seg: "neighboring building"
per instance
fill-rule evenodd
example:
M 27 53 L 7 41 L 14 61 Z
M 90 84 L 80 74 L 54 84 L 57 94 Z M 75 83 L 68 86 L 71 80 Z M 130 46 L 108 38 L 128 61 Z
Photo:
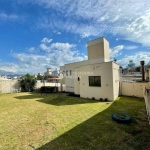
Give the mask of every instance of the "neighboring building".
M 58 76 L 59 74 L 59 70 L 56 68 L 57 69 L 52 72 L 52 76 Z
M 0 80 L 10 80 L 5 74 L 4 76 L 0 76 Z
M 73 92 L 76 94 L 80 95 L 80 97 L 87 98 L 96 98 L 94 99 L 106 98 L 110 101 L 114 100 L 118 97 L 119 93 L 119 80 L 120 76 L 119 65 L 112 61 L 110 61 L 109 50 L 109 45 L 108 41 L 104 38 L 103 37 L 88 42 L 87 44 L 88 54 L 88 60 L 84 61 L 67 64 L 64 64 L 66 65 L 60 67 L 60 72 L 64 74 L 66 76 L 60 81 L 66 85 L 66 92 Z
M 44 74 L 44 76 L 51 76 L 52 74 L 51 68 L 47 68 L 47 70 Z
M 38 73 L 37 77 L 38 76 L 43 76 L 43 73 Z

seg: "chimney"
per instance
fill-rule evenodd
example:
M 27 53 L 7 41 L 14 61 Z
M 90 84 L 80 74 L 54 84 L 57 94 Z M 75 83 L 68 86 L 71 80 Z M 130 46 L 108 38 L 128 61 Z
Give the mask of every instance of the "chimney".
M 144 68 L 144 61 L 140 61 L 141 67 L 142 77 L 142 81 L 145 81 L 145 77 Z

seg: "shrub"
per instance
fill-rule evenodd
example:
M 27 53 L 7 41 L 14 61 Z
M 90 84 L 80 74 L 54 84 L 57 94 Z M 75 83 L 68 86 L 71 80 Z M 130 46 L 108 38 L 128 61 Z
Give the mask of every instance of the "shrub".
M 109 100 L 106 98 L 103 100 L 106 102 Z
M 34 91 L 34 86 L 35 88 L 36 81 L 35 77 L 29 74 L 25 74 L 27 75 L 23 76 L 20 82 L 20 84 L 21 88 L 25 91 L 30 92 Z
M 55 87 L 57 92 L 58 88 L 56 87 L 46 86 L 42 86 L 40 90 L 42 93 L 50 93 L 54 92 L 55 89 Z
M 100 98 L 100 101 L 103 101 L 103 98 Z

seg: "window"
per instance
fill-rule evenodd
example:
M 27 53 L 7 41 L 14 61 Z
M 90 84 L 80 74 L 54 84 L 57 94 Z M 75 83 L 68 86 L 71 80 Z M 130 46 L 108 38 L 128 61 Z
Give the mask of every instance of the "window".
M 70 77 L 72 74 L 72 70 L 70 70 Z
M 66 76 L 68 76 L 68 70 L 66 70 Z
M 89 76 L 89 86 L 97 86 L 101 87 L 101 76 Z
M 78 77 L 78 81 L 80 81 L 80 77 Z

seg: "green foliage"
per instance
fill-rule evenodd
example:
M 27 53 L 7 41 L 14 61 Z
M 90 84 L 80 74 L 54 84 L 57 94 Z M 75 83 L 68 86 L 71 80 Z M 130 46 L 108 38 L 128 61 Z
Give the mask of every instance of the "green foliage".
M 44 76 L 38 75 L 37 78 L 37 80 L 44 80 Z
M 137 68 L 136 66 L 136 71 L 139 72 L 140 72 L 140 68 L 141 68 L 139 65 Z
M 54 92 L 55 88 L 56 87 L 46 86 L 42 86 L 40 90 L 41 90 L 42 93 L 49 93 Z
M 29 92 L 30 91 L 34 91 L 34 86 L 35 88 L 36 81 L 35 77 L 29 74 L 25 74 L 27 75 L 23 76 L 20 82 L 22 89 L 24 89 L 24 90 Z

